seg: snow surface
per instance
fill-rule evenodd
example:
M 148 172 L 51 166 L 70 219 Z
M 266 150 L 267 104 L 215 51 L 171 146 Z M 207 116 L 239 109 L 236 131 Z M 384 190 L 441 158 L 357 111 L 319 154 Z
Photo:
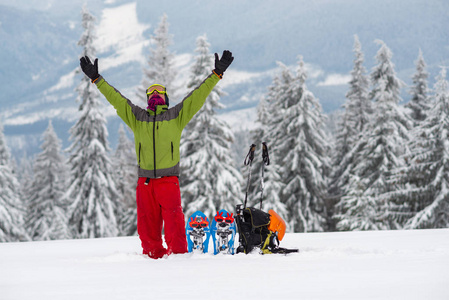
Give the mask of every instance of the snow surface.
M 6 300 L 15 299 L 96 299 L 268 299 L 449 299 L 449 229 L 429 230 L 286 234 L 281 246 L 301 249 L 299 254 L 279 255 L 240 254 L 236 255 L 189 254 L 175 255 L 159 260 L 153 260 L 140 254 L 140 243 L 138 237 L 131 237 L 0 244 L 0 299 Z

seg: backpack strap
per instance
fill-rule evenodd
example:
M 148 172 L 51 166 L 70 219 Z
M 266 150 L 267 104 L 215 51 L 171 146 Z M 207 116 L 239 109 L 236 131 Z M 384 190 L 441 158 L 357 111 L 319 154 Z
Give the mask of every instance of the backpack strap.
M 277 234 L 274 232 L 270 231 L 262 247 L 261 248 L 261 253 L 264 254 L 283 254 L 296 253 L 300 251 L 297 249 L 290 249 L 279 247 L 279 240 Z
M 268 235 L 261 249 L 262 254 L 270 254 L 272 253 L 270 249 L 272 247 L 269 247 L 271 243 L 271 238 L 273 234 L 272 230 L 271 232 L 270 230 Z

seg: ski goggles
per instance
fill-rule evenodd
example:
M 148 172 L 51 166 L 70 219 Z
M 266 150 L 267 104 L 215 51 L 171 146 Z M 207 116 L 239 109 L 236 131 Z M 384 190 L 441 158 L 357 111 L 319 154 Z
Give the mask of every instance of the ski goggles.
M 146 93 L 147 95 L 148 96 L 152 94 L 156 91 L 159 94 L 166 94 L 166 88 L 164 86 L 157 84 L 153 84 L 148 88 Z
M 209 222 L 205 219 L 207 218 L 200 218 L 193 220 L 195 219 L 191 218 L 191 222 L 189 222 L 189 225 L 193 228 L 204 228 L 209 226 Z
M 232 212 L 229 216 L 229 212 L 226 218 L 221 215 L 224 213 L 218 214 L 217 212 L 217 215 L 215 217 L 215 221 L 218 223 L 224 223 L 231 224 L 235 221 L 234 220 Z

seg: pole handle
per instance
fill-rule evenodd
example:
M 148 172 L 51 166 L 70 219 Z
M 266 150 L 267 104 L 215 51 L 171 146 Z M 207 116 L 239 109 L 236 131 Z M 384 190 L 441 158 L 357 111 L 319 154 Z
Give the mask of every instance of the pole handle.
M 263 161 L 266 166 L 270 165 L 270 161 L 268 151 L 268 147 L 266 143 L 267 142 L 262 142 L 262 157 Z
M 261 191 L 260 206 L 260 210 L 262 210 L 262 205 L 264 190 L 264 165 L 268 166 L 270 163 L 270 161 L 268 151 L 268 147 L 266 143 L 267 142 L 262 142 L 262 157 L 263 163 L 261 171 Z
M 254 158 L 255 148 L 256 150 L 256 145 L 254 144 L 253 143 L 250 147 L 249 151 L 244 161 L 244 165 L 248 166 L 249 172 L 248 178 L 246 191 L 244 205 L 244 209 L 246 209 L 247 200 L 248 196 L 249 187 L 251 179 L 251 170 L 252 162 Z
M 244 165 L 249 166 L 247 165 L 251 165 L 254 158 L 255 148 L 256 150 L 256 145 L 254 144 L 253 143 L 250 147 L 249 151 L 244 161 Z

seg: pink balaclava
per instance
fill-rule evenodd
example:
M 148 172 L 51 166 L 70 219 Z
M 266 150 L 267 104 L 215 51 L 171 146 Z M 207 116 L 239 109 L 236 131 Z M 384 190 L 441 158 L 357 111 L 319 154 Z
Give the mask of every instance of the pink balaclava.
M 165 102 L 164 98 L 160 97 L 162 96 L 160 95 L 156 93 L 157 94 L 152 94 L 148 99 L 147 103 L 148 103 L 147 109 L 154 111 L 156 110 L 156 106 L 159 105 L 164 105 L 165 103 Z

